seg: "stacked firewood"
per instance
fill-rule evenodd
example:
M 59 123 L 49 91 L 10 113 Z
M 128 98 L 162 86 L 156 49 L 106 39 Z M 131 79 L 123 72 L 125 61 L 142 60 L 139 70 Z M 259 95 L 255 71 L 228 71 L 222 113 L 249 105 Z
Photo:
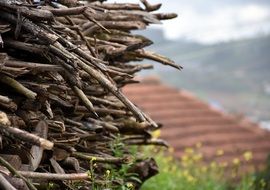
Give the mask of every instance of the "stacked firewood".
M 151 138 L 151 132 L 161 127 L 125 97 L 120 88 L 127 84 L 136 83 L 134 76 L 139 70 L 153 68 L 147 64 L 135 64 L 145 58 L 180 69 L 182 68 L 166 57 L 144 50 L 143 47 L 149 46 L 152 42 L 143 36 L 132 34 L 132 30 L 144 29 L 147 25 L 176 17 L 175 14 L 152 13 L 160 8 L 161 4 L 151 5 L 145 0 L 141 0 L 143 7 L 138 4 L 105 3 L 93 0 L 83 1 L 72 0 L 44 1 L 18 0 L 0 0 L 0 175 L 0 189 L 94 189 L 98 187 L 123 188 L 130 182 L 137 189 L 142 182 L 158 171 L 153 159 L 144 159 L 131 152 L 131 145 L 145 145 L 149 144 L 166 146 L 165 141 Z M 120 171 L 124 164 L 127 168 L 124 175 L 116 175 L 110 178 L 110 171 Z

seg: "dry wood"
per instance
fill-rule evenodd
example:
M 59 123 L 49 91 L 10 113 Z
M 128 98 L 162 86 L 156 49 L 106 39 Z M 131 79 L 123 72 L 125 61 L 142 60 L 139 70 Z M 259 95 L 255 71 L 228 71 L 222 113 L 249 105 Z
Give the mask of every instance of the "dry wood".
M 71 167 L 77 172 L 81 171 L 80 170 L 80 165 L 78 159 L 77 159 L 73 157 L 68 157 L 64 160 L 63 161 L 62 163 L 64 166 Z
M 123 163 L 129 163 L 131 158 L 127 157 L 121 158 L 109 157 L 105 158 L 107 157 L 98 157 L 89 155 L 79 152 L 73 152 L 72 156 L 73 155 L 75 157 L 91 161 L 91 160 L 96 162 L 107 163 L 112 163 L 116 164 Z
M 87 6 L 81 6 L 79 7 L 66 8 L 58 9 L 48 9 L 49 11 L 53 13 L 53 15 L 58 16 L 72 15 L 76 15 L 81 14 L 86 10 Z
M 94 6 L 92 7 L 96 6 L 104 9 L 115 10 L 142 10 L 142 9 L 138 4 L 126 3 L 119 3 L 115 4 L 109 3 L 103 4 L 97 3 L 93 3 Z
M 45 149 L 49 150 L 53 148 L 53 142 L 47 140 L 38 136 L 22 130 L 14 127 L 6 126 L 2 124 L 0 124 L 0 130 L 6 134 L 7 135 L 14 136 L 16 138 L 23 140 L 23 141 L 31 143 L 39 146 L 44 148 Z
M 14 89 L 19 93 L 24 95 L 28 98 L 31 99 L 35 99 L 37 95 L 36 93 L 28 89 L 18 82 L 10 77 L 6 75 L 2 74 L 0 74 L 0 82 L 10 86 Z
M 2 103 L 6 103 L 7 104 L 11 102 L 12 100 L 6 96 L 4 96 L 0 95 L 0 102 Z
M 33 145 L 31 148 L 30 152 L 31 156 L 29 162 L 31 169 L 34 171 L 39 167 L 43 154 L 44 147 L 40 146 Z M 44 121 L 39 121 L 35 129 L 35 133 L 39 135 L 41 137 L 45 139 L 47 139 L 48 133 L 48 126 L 46 122 Z
M 0 112 L 0 125 L 4 125 L 7 126 L 11 124 L 11 123 L 6 113 L 1 111 Z
M 23 180 L 24 180 L 27 185 L 29 188 L 29 189 L 33 190 L 37 190 L 33 184 L 22 175 L 6 161 L 0 156 L 0 165 L 1 165 L 7 168 L 12 174 L 17 176 Z
M 80 180 L 89 179 L 89 174 L 87 173 L 80 173 L 68 174 L 64 174 L 46 173 L 32 172 L 22 171 L 18 171 L 19 174 L 27 178 L 34 179 L 39 179 L 56 180 Z
M 132 31 L 146 28 L 150 24 L 161 24 L 160 20 L 175 18 L 175 14 L 152 13 L 160 8 L 161 4 L 151 4 L 146 0 L 141 0 L 143 7 L 138 4 L 120 3 L 109 3 L 91 0 L 87 1 L 69 0 L 48 1 L 18 0 L 16 2 L 8 0 L 0 0 L 0 7 L 0 83 L 0 155 L 5 159 L 11 156 L 12 160 L 20 160 L 15 163 L 13 168 L 0 161 L 8 169 L 0 185 L 11 188 L 26 185 L 21 179 L 25 181 L 30 189 L 48 187 L 50 181 L 61 189 L 74 189 L 70 180 L 81 180 L 81 188 L 87 188 L 93 183 L 88 173 L 83 173 L 91 167 L 96 167 L 91 174 L 95 178 L 95 183 L 103 185 L 108 183 L 118 186 L 124 186 L 127 179 L 117 178 L 109 183 L 104 176 L 104 171 L 109 168 L 117 171 L 122 164 L 134 165 L 140 158 L 135 155 L 131 156 L 129 145 L 150 145 L 167 146 L 166 142 L 159 139 L 152 139 L 150 132 L 160 127 L 148 115 L 143 112 L 124 95 L 120 89 L 126 85 L 139 82 L 133 78 L 138 71 L 154 67 L 148 64 L 132 64 L 128 62 L 149 59 L 180 69 L 182 68 L 166 57 L 143 50 L 154 42 L 141 35 L 135 35 Z M 32 179 L 35 186 L 25 179 Z M 132 173 L 140 173 L 141 167 Z M 144 179 L 154 174 L 149 173 Z
M 21 179 L 16 177 L 8 176 L 4 176 L 9 182 L 16 190 L 29 190 L 29 189 L 26 183 Z
M 7 179 L 6 181 L 6 179 L 0 172 L 0 187 L 1 189 L 10 190 L 16 190 L 16 188 L 11 185 Z
M 4 43 L 0 32 L 0 47 L 3 48 L 4 47 Z
M 31 19 L 38 20 L 51 20 L 53 19 L 53 15 L 50 11 L 42 10 L 37 10 L 31 9 L 27 7 L 21 6 L 17 6 L 13 3 L 10 1 L 0 1 L 0 8 L 3 9 L 10 9 L 14 11 L 19 14 L 23 14 L 22 15 Z
M 160 4 L 151 5 L 147 0 L 140 0 L 144 5 L 147 11 L 149 12 L 157 10 L 161 7 L 162 4 L 158 3 Z
M 59 174 L 65 174 L 65 173 L 64 169 L 60 166 L 54 158 L 52 158 L 51 157 L 50 162 L 55 172 Z

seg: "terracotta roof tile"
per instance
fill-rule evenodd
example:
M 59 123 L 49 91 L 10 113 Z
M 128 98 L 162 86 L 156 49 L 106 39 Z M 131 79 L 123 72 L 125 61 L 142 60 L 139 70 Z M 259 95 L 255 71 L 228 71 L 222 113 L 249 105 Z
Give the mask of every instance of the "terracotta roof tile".
M 253 151 L 253 163 L 258 166 L 263 164 L 270 152 L 270 133 L 267 131 L 262 129 L 256 124 L 252 123 L 246 119 L 240 120 L 236 117 L 231 116 L 214 109 L 207 104 L 203 102 L 187 91 L 179 91 L 162 84 L 156 79 L 150 79 L 148 80 L 144 80 L 139 84 L 130 85 L 126 88 L 124 88 L 124 93 L 136 104 L 147 113 L 156 121 L 163 124 L 163 126 L 161 134 L 164 139 L 175 148 L 175 155 L 180 157 L 183 153 L 185 148 L 195 146 L 195 144 L 199 142 L 203 144 L 201 150 L 205 157 L 209 161 L 216 160 L 229 161 L 237 157 L 243 160 L 243 153 L 247 151 Z M 225 154 L 221 157 L 217 157 L 216 152 L 218 150 L 223 150 Z

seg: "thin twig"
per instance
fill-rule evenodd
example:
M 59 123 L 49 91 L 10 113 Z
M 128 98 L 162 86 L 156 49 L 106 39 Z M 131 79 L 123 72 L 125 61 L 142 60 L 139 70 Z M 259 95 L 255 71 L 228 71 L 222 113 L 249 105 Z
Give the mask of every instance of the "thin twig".
M 34 179 L 38 179 L 55 180 L 85 180 L 90 179 L 89 174 L 87 173 L 83 173 L 65 174 L 47 173 L 32 172 L 24 171 L 18 171 L 19 174 L 27 178 Z

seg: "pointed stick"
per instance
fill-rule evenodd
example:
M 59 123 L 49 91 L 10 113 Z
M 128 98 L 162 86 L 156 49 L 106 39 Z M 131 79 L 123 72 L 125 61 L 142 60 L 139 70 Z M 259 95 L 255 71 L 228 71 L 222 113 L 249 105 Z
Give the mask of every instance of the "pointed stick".
M 173 67 L 179 70 L 181 70 L 183 67 L 174 63 L 175 62 L 165 57 L 155 53 L 148 51 L 140 50 L 138 50 L 133 53 L 130 54 L 135 54 L 137 56 L 148 59 L 159 62 L 164 65 L 168 65 Z
M 80 99 L 87 109 L 94 114 L 97 118 L 99 117 L 97 113 L 95 111 L 92 103 L 91 102 L 84 93 L 83 91 L 76 86 L 73 86 L 73 89 L 75 93 Z

